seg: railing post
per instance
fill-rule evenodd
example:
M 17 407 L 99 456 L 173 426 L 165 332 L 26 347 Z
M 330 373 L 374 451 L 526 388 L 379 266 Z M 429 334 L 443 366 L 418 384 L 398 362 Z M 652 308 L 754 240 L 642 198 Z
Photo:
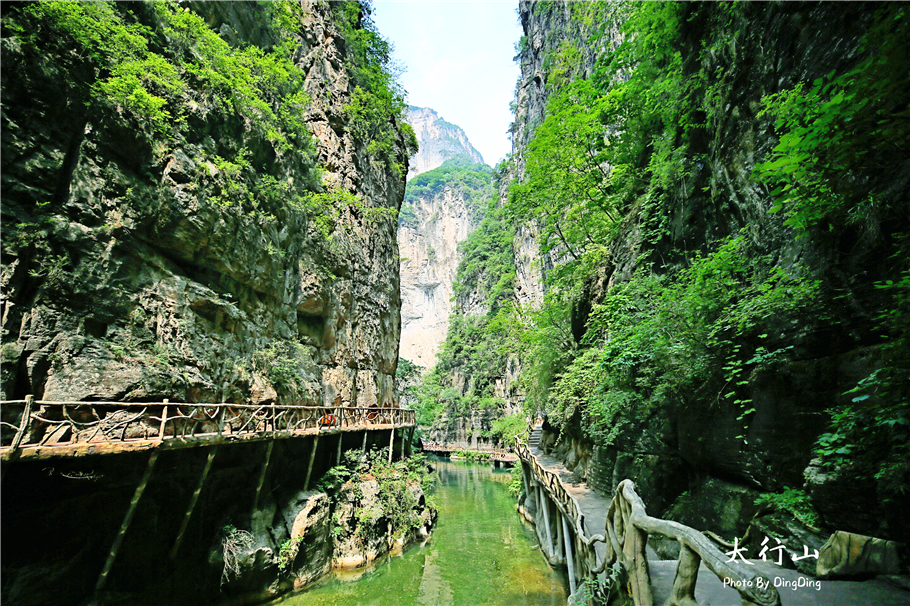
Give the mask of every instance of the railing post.
M 697 603 L 695 599 L 695 590 L 701 557 L 686 545 L 680 541 L 680 553 L 676 572 L 670 596 L 665 606 L 687 606 Z
M 226 407 L 221 405 L 219 414 L 218 431 L 218 435 L 222 437 L 223 433 Z
M 629 573 L 632 597 L 636 606 L 649 604 L 653 602 L 650 584 L 650 577 L 645 550 L 647 539 L 646 533 L 635 526 L 631 519 L 626 518 L 625 523 L 625 534 L 623 546 L 623 557 Z
M 163 441 L 165 434 L 165 426 L 167 421 L 168 407 L 169 399 L 163 399 L 163 408 L 161 421 L 159 429 L 159 441 Z
M 22 418 L 18 429 L 14 437 L 12 444 L 12 450 L 15 451 L 19 446 L 24 436 L 29 424 L 32 405 L 34 401 L 34 396 L 30 394 L 25 396 L 25 401 Z
M 271 420 L 272 428 L 273 435 L 277 430 L 276 406 L 274 400 L 271 404 L 272 422 Z
M 565 546 L 566 556 L 565 554 L 568 569 L 568 573 L 570 588 L 570 595 L 574 595 L 576 592 L 576 584 L 574 564 L 574 560 L 572 550 L 572 541 L 568 527 L 564 515 L 559 515 L 563 531 L 563 535 Z

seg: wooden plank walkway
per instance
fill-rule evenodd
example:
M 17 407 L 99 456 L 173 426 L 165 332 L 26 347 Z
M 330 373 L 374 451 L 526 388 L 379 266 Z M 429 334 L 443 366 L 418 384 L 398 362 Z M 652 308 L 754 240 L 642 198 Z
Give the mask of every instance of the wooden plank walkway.
M 749 559 L 754 569 L 777 586 L 782 606 L 910 606 L 910 592 L 882 578 L 862 581 L 819 580 L 794 570 L 785 569 L 773 563 L 757 559 Z M 565 491 L 575 499 L 584 516 L 584 524 L 588 532 L 605 532 L 611 499 L 597 494 L 584 483 L 576 482 L 573 474 L 558 460 L 544 453 L 536 446 L 529 446 L 528 451 L 542 468 L 558 477 Z M 698 580 L 695 595 L 699 606 L 742 606 L 742 597 L 734 588 L 725 586 L 702 562 L 699 567 Z M 653 550 L 648 549 L 648 557 L 654 606 L 663 606 L 671 595 L 677 568 L 677 560 L 659 560 Z M 606 543 L 593 542 L 598 561 L 602 561 L 607 549 Z
M 253 405 L 228 403 L 122 402 L 67 402 L 41 401 L 28 397 L 22 400 L 0 402 L 0 457 L 3 461 L 114 454 L 159 449 L 178 449 L 246 442 L 255 442 L 348 432 L 392 430 L 416 426 L 414 410 L 396 408 L 356 407 L 323 407 L 267 404 Z

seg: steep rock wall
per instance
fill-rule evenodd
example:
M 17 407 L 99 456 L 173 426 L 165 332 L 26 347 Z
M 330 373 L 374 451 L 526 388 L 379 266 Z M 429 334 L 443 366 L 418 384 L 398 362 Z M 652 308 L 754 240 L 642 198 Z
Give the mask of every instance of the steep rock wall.
M 475 212 L 468 206 L 463 191 L 446 187 L 441 194 L 419 197 L 411 202 L 415 215 L 413 220 L 399 225 L 398 236 L 400 255 L 401 296 L 402 302 L 400 356 L 422 367 L 433 367 L 440 344 L 445 338 L 452 309 L 453 284 L 460 259 L 458 246 L 476 226 Z
M 606 44 L 615 44 L 619 39 L 618 27 L 613 27 L 614 35 L 606 40 L 594 42 L 591 35 L 596 24 L 586 23 L 578 17 L 579 10 L 585 10 L 582 4 L 573 7 L 572 2 L 520 1 L 518 9 L 523 35 L 519 44 L 521 75 L 516 85 L 514 119 L 512 126 L 512 162 L 509 175 L 512 180 L 521 181 L 524 175 L 525 151 L 532 140 L 535 128 L 545 119 L 547 104 L 551 97 L 574 78 L 588 78 L 593 71 L 595 59 Z M 542 256 L 537 240 L 538 228 L 532 223 L 522 223 L 516 226 L 515 247 L 516 275 L 516 300 L 523 305 L 540 306 L 545 293 L 544 276 L 559 260 L 558 250 Z M 571 46 L 583 53 L 570 65 L 554 64 L 553 57 L 562 48 Z M 502 199 L 507 200 L 507 192 L 503 192 Z M 616 14 L 617 23 L 622 15 Z
M 871 284 L 882 273 L 890 230 L 901 226 L 878 226 L 879 231 L 847 230 L 840 235 L 795 239 L 768 210 L 771 206 L 766 190 L 752 179 L 752 170 L 778 142 L 771 118 L 759 115 L 764 95 L 819 78 L 856 60 L 860 39 L 872 13 L 863 9 L 845 13 L 829 5 L 755 5 L 737 14 L 728 30 L 721 25 L 723 17 L 706 6 L 691 7 L 682 57 L 687 74 L 703 70 L 721 75 L 718 115 L 705 136 L 694 139 L 690 153 L 704 153 L 707 161 L 667 195 L 659 211 L 668 227 L 664 238 L 648 243 L 639 223 L 627 222 L 612 247 L 610 261 L 590 282 L 572 320 L 580 338 L 591 307 L 615 284 L 630 279 L 642 250 L 652 248 L 668 269 L 694 251 L 744 227 L 785 268 L 798 262 L 811 266 L 840 292 L 848 292 L 849 305 L 825 292 L 837 321 L 826 326 L 813 316 L 795 320 L 808 329 L 799 335 L 790 362 L 777 370 L 749 376 L 748 396 L 755 411 L 743 441 L 743 423 L 738 410 L 701 402 L 665 401 L 644 416 L 618 416 L 616 433 L 602 443 L 585 435 L 588 420 L 577 414 L 568 421 L 561 436 L 552 431 L 542 443 L 591 485 L 608 495 L 624 477 L 634 478 L 650 510 L 727 535 L 742 534 L 755 510 L 757 493 L 779 491 L 785 486 L 806 486 L 829 525 L 862 533 L 898 537 L 907 532 L 895 508 L 876 496 L 876 486 L 868 477 L 850 482 L 845 476 L 825 477 L 811 463 L 813 442 L 826 429 L 824 410 L 836 402 L 847 402 L 843 395 L 879 364 L 882 351 L 875 347 L 870 312 L 877 304 Z M 518 149 L 540 119 L 551 91 L 542 59 L 578 28 L 559 19 L 570 3 L 522 2 L 520 10 L 528 42 L 522 55 L 523 77 L 517 93 Z M 526 299 L 535 299 L 532 273 L 526 269 L 518 273 Z M 705 39 L 716 45 L 711 53 L 694 52 Z M 895 173 L 895 187 L 906 187 L 907 176 Z M 529 243 L 518 263 L 535 256 Z
M 407 157 L 395 115 L 383 124 L 392 144 L 387 156 L 371 153 L 362 118 L 350 109 L 354 88 L 349 45 L 342 22 L 356 5 L 319 3 L 200 2 L 180 5 L 69 3 L 69 14 L 89 13 L 91 28 L 67 22 L 64 14 L 39 15 L 62 4 L 3 7 L 3 139 L 2 398 L 29 395 L 51 400 L 281 401 L 315 405 L 397 405 L 394 383 L 400 319 L 395 211 L 403 198 Z M 207 464 L 205 448 L 161 453 L 108 579 L 104 600 L 125 603 L 178 603 L 221 599 L 260 600 L 311 582 L 332 566 L 332 524 L 325 502 L 312 488 L 343 451 L 389 444 L 389 434 L 283 442 L 221 446 L 196 501 L 193 492 Z M 3 601 L 22 604 L 78 604 L 88 601 L 149 459 L 145 453 L 40 463 L 16 462 L 4 470 Z M 111 81 L 111 40 L 129 41 L 131 32 L 147 37 L 131 51 L 150 62 L 145 73 L 174 120 L 154 123 L 127 100 L 98 94 Z M 224 542 L 231 527 L 250 532 L 236 571 L 224 577 Z M 263 77 L 239 81 L 250 88 L 222 87 L 206 68 L 208 59 L 230 63 L 220 76 L 241 78 L 246 68 Z M 270 53 L 283 45 L 298 72 L 287 91 L 276 85 L 292 67 Z M 294 538 L 300 541 L 299 557 L 281 572 L 281 549 Z M 372 553 L 383 551 L 384 520 L 376 520 Z M 189 502 L 196 503 L 178 551 L 175 547 Z M 161 59 L 141 56 L 148 48 Z
M 471 162 L 480 164 L 484 163 L 482 156 L 472 145 L 461 128 L 442 119 L 433 109 L 409 106 L 406 121 L 413 128 L 419 144 L 418 153 L 411 157 L 409 164 L 408 179 L 438 167 L 446 160 L 461 155 L 466 156 Z
M 415 182 L 410 186 L 399 223 L 398 236 L 401 264 L 402 329 L 399 356 L 424 368 L 435 365 L 437 351 L 447 332 L 455 277 L 460 258 L 458 246 L 476 226 L 480 218 L 477 208 L 482 193 L 451 180 L 451 173 L 444 172 Z M 466 165 L 484 163 L 481 155 L 476 151 L 461 128 L 445 121 L 433 109 L 410 106 L 406 119 L 416 133 L 420 151 L 410 159 L 409 182 L 417 176 L 439 168 L 448 161 Z M 420 187 L 415 194 L 415 185 Z
M 209 106 L 196 107 L 183 134 L 169 140 L 142 129 L 107 104 L 84 105 L 87 84 L 50 58 L 49 51 L 24 44 L 15 36 L 4 38 L 4 225 L 22 225 L 17 238 L 4 241 L 3 392 L 7 398 L 31 393 L 46 399 L 236 401 L 282 399 L 312 404 L 395 405 L 394 377 L 399 331 L 399 300 L 395 221 L 386 217 L 368 221 L 354 205 L 335 205 L 330 239 L 315 226 L 316 214 L 281 203 L 269 208 L 231 188 L 248 175 L 250 191 L 263 185 L 253 173 L 274 175 L 276 186 L 292 188 L 315 182 L 315 165 L 323 167 L 322 188 L 357 194 L 366 208 L 398 210 L 405 179 L 366 152 L 367 141 L 354 135 L 345 108 L 352 90 L 341 35 L 328 5 L 307 2 L 297 14 L 294 61 L 302 72 L 309 101 L 300 117 L 313 137 L 316 148 L 281 150 L 247 117 Z M 201 3 L 196 5 L 213 29 L 240 45 L 269 47 L 278 34 L 257 3 Z M 143 6 L 135 16 L 161 29 L 156 13 Z M 404 157 L 402 139 L 393 155 Z M 250 170 L 239 168 L 245 153 Z

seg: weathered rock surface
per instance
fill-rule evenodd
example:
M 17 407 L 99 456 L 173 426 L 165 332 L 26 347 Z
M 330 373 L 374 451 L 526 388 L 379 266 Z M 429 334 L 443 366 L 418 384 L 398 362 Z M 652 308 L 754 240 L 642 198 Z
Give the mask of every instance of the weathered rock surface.
M 410 158 L 408 175 L 408 179 L 442 165 L 445 160 L 459 156 L 465 156 L 475 163 L 485 163 L 480 153 L 474 148 L 461 128 L 444 120 L 433 109 L 409 106 L 406 121 L 414 129 L 419 145 L 419 152 Z
M 838 329 L 808 329 L 798 336 L 791 361 L 776 370 L 750 377 L 750 399 L 755 411 L 745 432 L 738 411 L 699 400 L 661 402 L 649 411 L 616 417 L 616 434 L 600 441 L 584 436 L 580 415 L 570 420 L 561 436 L 545 436 L 541 443 L 602 494 L 609 495 L 622 478 L 633 477 L 652 515 L 666 515 L 731 537 L 742 532 L 757 509 L 753 502 L 760 494 L 805 485 L 828 525 L 883 537 L 907 532 L 894 505 L 875 497 L 876 482 L 827 472 L 810 464 L 814 442 L 828 424 L 823 412 L 837 402 L 848 403 L 843 394 L 877 366 L 867 302 L 860 294 L 871 290 L 868 277 L 877 270 L 876 249 L 866 234 L 851 234 L 847 242 L 794 240 L 781 226 L 779 216 L 768 214 L 768 200 L 751 179 L 752 168 L 778 143 L 772 121 L 758 116 L 763 95 L 818 78 L 855 58 L 867 15 L 860 10 L 848 16 L 826 5 L 751 5 L 748 17 L 758 24 L 740 28 L 729 56 L 717 53 L 684 60 L 685 69 L 723 72 L 726 84 L 719 89 L 724 118 L 711 126 L 709 137 L 692 153 L 706 153 L 707 163 L 686 187 L 667 193 L 671 201 L 662 209 L 670 232 L 658 243 L 646 243 L 635 225 L 625 226 L 611 253 L 610 261 L 578 303 L 572 326 L 583 327 L 593 303 L 615 283 L 629 279 L 643 249 L 653 245 L 664 263 L 746 226 L 783 265 L 808 262 L 843 292 L 851 292 L 851 310 L 839 299 L 829 302 L 839 319 Z M 547 59 L 567 39 L 584 53 L 572 78 L 590 73 L 592 55 L 601 51 L 588 45 L 582 23 L 572 19 L 569 3 L 520 2 L 520 14 L 525 35 L 521 55 L 522 77 L 516 92 L 516 117 L 513 138 L 514 178 L 520 179 L 524 152 L 536 126 L 543 120 L 548 101 L 559 86 L 547 69 Z M 543 295 L 542 276 L 556 259 L 539 259 L 532 225 L 520 229 L 516 238 L 517 296 L 523 303 L 539 302 Z M 692 6 L 690 37 L 713 36 L 723 43 L 724 29 L 711 30 L 713 14 Z M 797 320 L 810 328 L 817 318 Z M 904 184 L 906 177 L 895 175 L 895 184 Z
M 103 74 L 64 36 L 23 41 L 8 19 L 30 22 L 21 5 L 4 7 L 2 91 L 3 135 L 2 397 L 57 400 L 291 402 L 304 404 L 397 405 L 394 382 L 400 322 L 396 212 L 404 195 L 405 139 L 394 132 L 390 153 L 380 158 L 366 150 L 371 141 L 354 127 L 349 106 L 354 89 L 336 5 L 305 1 L 293 6 L 290 31 L 275 23 L 269 2 L 188 3 L 230 46 L 268 51 L 282 36 L 289 36 L 308 100 L 295 120 L 306 135 L 284 148 L 230 101 L 188 77 L 186 127 L 161 137 L 112 104 L 92 96 Z M 265 598 L 312 581 L 331 566 L 331 517 L 326 496 L 302 490 L 312 452 L 310 440 L 287 440 L 274 443 L 220 446 L 183 535 L 177 536 L 205 463 L 205 448 L 161 453 L 106 584 L 104 598 L 125 603 L 197 603 L 222 597 L 240 602 Z M 3 552 L 3 603 L 78 604 L 88 601 L 150 457 L 135 453 L 40 464 L 20 461 L 4 469 Z M 155 51 L 172 58 L 190 54 L 149 3 L 92 4 L 149 29 Z M 318 445 L 310 487 L 334 464 L 337 446 L 386 445 L 390 436 L 374 432 L 367 437 L 346 435 Z M 251 533 L 239 543 L 237 571 L 224 576 L 224 539 L 231 527 Z M 334 197 L 332 203 L 313 208 L 307 195 L 319 191 Z M 286 571 L 281 570 L 282 547 L 298 544 Z
M 575 77 L 584 78 L 590 76 L 594 67 L 594 60 L 605 41 L 593 43 L 591 25 L 574 18 L 571 3 L 550 3 L 521 1 L 519 5 L 519 14 L 524 34 L 520 63 L 521 75 L 516 87 L 514 118 L 512 126 L 512 157 L 511 178 L 521 182 L 525 165 L 525 151 L 533 136 L 535 128 L 545 119 L 547 103 L 560 86 Z M 537 306 L 542 303 L 545 292 L 544 276 L 559 260 L 558 250 L 542 255 L 537 240 L 539 231 L 534 223 L 523 223 L 516 226 L 515 249 L 516 282 L 515 295 L 519 304 Z M 577 46 L 583 53 L 574 68 L 559 79 L 548 76 L 549 54 L 566 42 L 580 42 Z
M 500 409 L 471 409 L 465 413 L 449 411 L 444 412 L 434 423 L 431 427 L 425 429 L 426 438 L 434 443 L 446 445 L 453 448 L 480 449 L 495 446 L 489 435 L 494 421 L 504 415 Z
M 141 132 L 128 132 L 109 108 L 95 107 L 87 114 L 69 73 L 9 38 L 4 39 L 3 107 L 4 117 L 3 224 L 33 225 L 17 242 L 4 240 L 3 284 L 3 396 L 11 399 L 30 393 L 45 399 L 236 401 L 279 399 L 311 404 L 395 405 L 394 374 L 399 333 L 398 255 L 393 218 L 366 219 L 353 208 L 340 207 L 332 239 L 321 236 L 307 214 L 286 207 L 255 212 L 215 201 L 231 180 L 211 159 L 251 149 L 252 159 L 290 183 L 310 183 L 315 173 L 305 150 L 278 156 L 254 128 L 211 109 L 197 117 L 186 137 L 167 145 Z M 313 160 L 322 168 L 322 187 L 356 193 L 367 207 L 397 210 L 403 196 L 404 179 L 365 152 L 367 141 L 354 138 L 344 109 L 352 91 L 340 35 L 327 5 L 303 3 L 295 63 L 306 75 L 306 91 L 312 100 L 303 118 L 314 136 Z M 256 3 L 195 3 L 212 28 L 236 44 L 270 45 L 275 33 Z M 43 225 L 38 216 L 49 199 L 54 213 Z M 403 141 L 394 153 L 403 159 Z
M 416 198 L 410 202 L 415 214 L 414 220 L 399 225 L 398 238 L 401 261 L 400 265 L 402 309 L 401 314 L 401 335 L 399 356 L 423 367 L 435 365 L 437 349 L 445 338 L 453 305 L 453 284 L 461 257 L 458 246 L 476 226 L 476 214 L 469 206 L 463 191 L 455 188 L 446 188 L 441 194 Z
M 899 545 L 895 542 L 841 531 L 836 531 L 828 540 L 819 552 L 816 571 L 820 578 L 857 577 L 881 574 L 888 575 L 897 575 L 901 569 L 898 554 Z
M 439 346 L 445 338 L 452 309 L 453 285 L 461 257 L 458 246 L 482 219 L 486 191 L 477 191 L 458 183 L 444 183 L 428 192 L 420 194 L 408 193 L 398 230 L 402 310 L 399 356 L 425 369 L 434 366 Z M 482 164 L 483 158 L 472 146 L 461 128 L 445 121 L 432 109 L 411 106 L 407 118 L 418 139 L 419 151 L 410 161 L 408 179 L 442 166 L 447 159 L 459 158 L 459 162 Z

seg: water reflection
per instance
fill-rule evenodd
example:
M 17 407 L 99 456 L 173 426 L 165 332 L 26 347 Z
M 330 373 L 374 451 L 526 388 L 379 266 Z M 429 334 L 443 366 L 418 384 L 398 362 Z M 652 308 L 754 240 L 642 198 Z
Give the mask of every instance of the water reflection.
M 521 522 L 507 490 L 509 475 L 507 470 L 493 470 L 488 466 L 435 459 L 440 481 L 429 496 L 440 510 L 440 523 L 426 544 L 412 547 L 404 553 L 389 557 L 379 564 L 361 570 L 335 573 L 307 591 L 288 597 L 278 603 L 290 606 L 564 606 L 567 600 L 563 578 L 548 566 L 539 550 L 531 527 Z

